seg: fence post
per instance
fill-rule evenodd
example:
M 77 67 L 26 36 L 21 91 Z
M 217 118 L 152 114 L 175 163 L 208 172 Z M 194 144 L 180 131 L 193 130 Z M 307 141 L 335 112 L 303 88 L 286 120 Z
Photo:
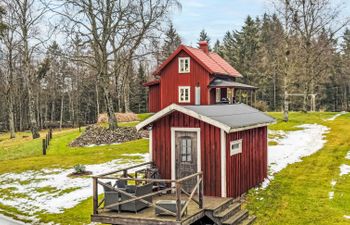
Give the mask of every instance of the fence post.
M 46 141 L 44 138 L 42 141 L 43 155 L 46 155 Z
M 50 128 L 49 131 L 50 139 L 52 139 L 52 128 Z
M 93 177 L 93 214 L 98 214 L 98 188 L 97 177 Z
M 181 213 L 182 209 L 181 208 L 181 183 L 177 182 L 176 183 L 176 221 L 181 221 L 181 215 L 182 217 Z

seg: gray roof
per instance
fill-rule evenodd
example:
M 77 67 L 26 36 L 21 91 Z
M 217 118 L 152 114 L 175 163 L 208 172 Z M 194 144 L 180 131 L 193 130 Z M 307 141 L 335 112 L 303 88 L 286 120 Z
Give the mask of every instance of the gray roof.
M 236 129 L 241 128 L 255 126 L 262 124 L 267 124 L 275 122 L 275 119 L 264 113 L 254 108 L 244 104 L 231 104 L 233 105 L 225 104 L 220 105 L 214 105 L 192 106 L 182 106 L 185 108 L 216 121 L 217 121 L 228 126 L 232 129 Z
M 157 120 L 165 116 L 170 114 L 175 111 L 178 111 L 217 127 L 223 129 L 226 133 L 266 126 L 271 123 L 275 122 L 275 119 L 264 113 L 254 108 L 244 104 L 243 103 L 230 105 L 228 104 L 206 105 L 197 106 L 191 105 L 182 105 L 172 104 L 158 112 L 152 116 L 136 125 L 136 129 L 139 130 L 151 124 Z
M 232 80 L 218 77 L 219 78 L 215 78 L 209 85 L 209 87 L 214 87 L 218 88 L 229 87 L 240 89 L 257 89 L 256 87 L 249 85 L 233 81 Z

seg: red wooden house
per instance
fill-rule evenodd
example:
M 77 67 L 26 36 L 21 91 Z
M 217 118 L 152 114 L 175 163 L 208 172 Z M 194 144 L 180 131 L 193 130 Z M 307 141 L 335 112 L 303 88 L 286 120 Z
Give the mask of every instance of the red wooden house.
M 174 103 L 185 105 L 207 105 L 219 103 L 224 98 L 231 103 L 239 99 L 246 102 L 250 99 L 250 102 L 254 101 L 253 94 L 256 88 L 252 86 L 236 82 L 236 79 L 243 76 L 215 52 L 209 52 L 207 42 L 200 42 L 200 48 L 198 49 L 183 45 L 180 45 L 168 59 L 162 63 L 154 73 L 156 79 L 145 84 L 144 85 L 149 87 L 148 107 L 150 112 L 156 112 Z
M 149 110 L 156 113 L 151 117 L 137 125 L 138 130 L 146 128 L 150 131 L 150 151 L 151 159 L 159 169 L 162 176 L 167 179 L 176 179 L 202 171 L 204 184 L 204 194 L 208 196 L 231 197 L 236 197 L 262 182 L 267 176 L 267 124 L 274 122 L 273 118 L 254 108 L 242 103 L 237 103 L 237 91 L 254 91 L 255 87 L 239 83 L 234 79 L 243 76 L 238 72 L 216 53 L 209 52 L 207 42 L 201 42 L 199 49 L 182 45 L 154 72 L 157 79 L 146 84 L 149 88 Z M 191 181 L 186 185 L 191 186 Z

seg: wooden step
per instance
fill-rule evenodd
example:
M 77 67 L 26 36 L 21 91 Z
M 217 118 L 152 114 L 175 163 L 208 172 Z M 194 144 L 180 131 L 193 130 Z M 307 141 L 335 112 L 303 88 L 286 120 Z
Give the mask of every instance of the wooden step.
M 244 220 L 249 216 L 247 210 L 242 210 L 240 211 L 232 216 L 232 217 L 229 218 L 222 223 L 225 225 L 237 225 Z
M 226 210 L 234 201 L 234 199 L 232 198 L 230 198 L 228 199 L 213 210 L 213 215 L 217 214 L 223 211 L 224 210 Z
M 225 209 L 220 212 L 215 213 L 213 216 L 219 219 L 221 220 L 219 221 L 224 221 L 231 217 L 241 209 L 241 204 L 237 202 L 234 203 L 230 205 Z
M 240 221 L 242 222 L 238 224 L 240 225 L 249 225 L 253 224 L 256 219 L 256 216 L 249 216 L 249 217 L 242 221 Z

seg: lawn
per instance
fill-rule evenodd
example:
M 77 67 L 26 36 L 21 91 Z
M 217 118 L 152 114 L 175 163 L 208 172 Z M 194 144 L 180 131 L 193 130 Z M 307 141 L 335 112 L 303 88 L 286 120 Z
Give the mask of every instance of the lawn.
M 253 190 L 248 193 L 245 207 L 258 217 L 256 224 L 343 224 L 349 224 L 350 220 L 345 220 L 344 215 L 350 215 L 350 175 L 339 176 L 339 166 L 344 163 L 350 164 L 350 160 L 346 160 L 345 156 L 350 149 L 350 114 L 343 115 L 332 121 L 326 120 L 336 113 L 290 113 L 290 119 L 288 123 L 282 122 L 282 113 L 269 113 L 277 119 L 277 123 L 270 126 L 270 130 L 298 131 L 297 126 L 307 123 L 316 123 L 332 128 L 326 137 L 327 141 L 323 149 L 312 155 L 304 158 L 302 162 L 290 165 L 277 174 L 266 189 Z M 0 175 L 7 172 L 21 172 L 29 170 L 39 170 L 45 168 L 70 168 L 77 163 L 88 164 L 104 163 L 119 158 L 123 158 L 125 153 L 146 153 L 148 148 L 148 140 L 139 140 L 116 145 L 87 148 L 71 148 L 67 145 L 80 134 L 77 128 L 54 132 L 54 137 L 48 150 L 47 156 L 41 156 L 41 140 L 31 140 L 27 133 L 22 133 L 14 140 L 8 140 L 7 135 L 0 135 Z M 92 199 L 88 198 L 72 208 L 66 209 L 62 214 L 42 213 L 37 216 L 43 222 L 51 222 L 63 224 L 89 224 L 92 207 Z M 0 209 L 16 214 L 16 209 L 0 204 Z M 330 200 L 328 196 L 330 191 L 334 191 L 334 199 Z M 123 126 L 134 126 L 136 122 L 121 124 Z M 332 188 L 331 181 L 337 181 L 336 185 Z M 57 191 L 49 188 L 43 191 Z M 150 115 L 144 115 L 141 120 Z
M 134 156 L 129 156 L 126 154 L 144 153 L 148 153 L 148 141 L 144 139 L 137 140 L 116 145 L 112 145 L 91 147 L 69 147 L 68 144 L 81 134 L 78 129 L 65 129 L 61 131 L 57 130 L 53 130 L 53 138 L 47 151 L 47 156 L 42 156 L 42 138 L 47 134 L 47 129 L 41 132 L 41 138 L 32 140 L 29 132 L 18 132 L 16 139 L 10 139 L 8 134 L 0 134 L 0 174 L 11 173 L 19 173 L 29 171 L 38 171 L 44 169 L 57 168 L 61 169 L 70 168 L 77 164 L 82 164 L 86 165 L 93 164 L 102 164 L 116 159 L 135 160 L 140 160 Z M 52 222 L 64 224 L 85 224 L 89 223 L 89 216 L 91 212 L 91 207 L 85 207 L 85 205 L 90 205 L 91 201 L 88 199 L 77 206 L 70 209 L 67 213 L 60 214 L 52 214 L 42 213 L 36 214 L 36 217 L 41 219 L 41 221 Z M 24 220 L 22 216 L 28 217 L 28 214 L 18 211 L 16 208 L 5 205 L 0 202 L 0 213 L 6 215 L 19 219 Z M 8 189 L 0 189 L 0 195 L 3 196 L 5 195 L 15 199 L 17 197 L 24 197 L 17 194 L 13 194 L 14 190 Z M 37 188 L 36 192 L 43 193 L 59 192 L 50 186 L 42 188 Z M 122 126 L 133 126 L 134 122 L 127 124 L 122 124 Z M 147 118 L 148 114 L 142 115 L 140 120 Z M 67 189 L 63 191 L 75 191 Z
M 350 150 L 350 114 L 343 115 L 332 121 L 324 120 L 335 114 L 327 113 L 311 113 L 307 114 L 299 113 L 290 113 L 291 120 L 287 123 L 281 122 L 282 115 L 277 113 L 271 113 L 274 117 L 278 118 L 278 123 L 271 126 L 270 129 L 291 131 L 297 129 L 296 126 L 306 123 L 316 123 L 324 125 L 330 128 L 330 132 L 326 136 L 327 142 L 323 149 L 312 155 L 304 158 L 302 162 L 297 163 L 290 165 L 275 176 L 268 187 L 264 190 L 253 190 L 248 194 L 246 206 L 258 218 L 256 224 L 260 224 L 264 225 L 269 224 L 293 224 L 298 225 L 303 224 L 322 224 L 327 225 L 332 224 L 350 224 L 350 220 L 345 218 L 344 215 L 350 215 L 350 175 L 340 176 L 339 166 L 345 163 L 350 163 L 345 157 Z M 334 190 L 334 199 L 329 199 L 329 193 Z M 336 186 L 332 187 L 331 181 L 336 182 Z

